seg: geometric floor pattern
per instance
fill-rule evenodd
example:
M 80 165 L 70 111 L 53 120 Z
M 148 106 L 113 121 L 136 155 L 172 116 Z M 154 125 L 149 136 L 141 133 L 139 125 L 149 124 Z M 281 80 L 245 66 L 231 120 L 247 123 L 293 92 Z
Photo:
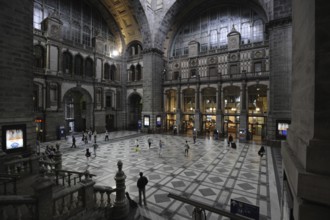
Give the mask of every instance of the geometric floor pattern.
M 93 153 L 92 143 L 85 144 L 80 141 L 82 137 L 76 136 L 78 148 L 70 148 L 72 139 L 57 141 L 61 146 L 63 169 L 81 171 L 88 169 L 90 173 L 97 175 L 94 179 L 97 185 L 103 185 L 115 187 L 114 177 L 117 170 L 117 163 L 120 159 L 123 163 L 123 170 L 126 175 L 126 189 L 134 200 L 138 202 L 138 192 L 136 183 L 141 171 L 149 180 L 146 190 L 147 206 L 140 207 L 140 214 L 146 218 L 154 220 L 161 219 L 182 220 L 191 219 L 193 207 L 189 205 L 167 197 L 168 193 L 175 193 L 212 206 L 230 211 L 230 200 L 234 199 L 260 207 L 260 219 L 278 219 L 280 214 L 278 200 L 278 195 L 270 147 L 265 146 L 266 153 L 264 157 L 260 158 L 257 153 L 261 145 L 237 143 L 237 149 L 228 148 L 224 140 L 200 139 L 194 144 L 192 138 L 175 135 L 145 134 L 129 131 L 110 132 L 110 141 L 104 141 L 104 134 L 98 134 L 96 156 L 92 155 L 88 166 L 85 154 L 86 147 Z M 227 219 L 216 214 L 206 211 L 207 219 L 214 220 Z M 184 144 L 187 139 L 190 146 L 189 155 L 185 157 L 184 150 Z M 163 150 L 159 156 L 159 140 L 163 141 Z M 136 151 L 134 146 L 137 139 L 140 150 Z M 151 137 L 152 143 L 150 150 L 147 141 Z M 43 143 L 42 149 L 48 144 L 53 143 Z

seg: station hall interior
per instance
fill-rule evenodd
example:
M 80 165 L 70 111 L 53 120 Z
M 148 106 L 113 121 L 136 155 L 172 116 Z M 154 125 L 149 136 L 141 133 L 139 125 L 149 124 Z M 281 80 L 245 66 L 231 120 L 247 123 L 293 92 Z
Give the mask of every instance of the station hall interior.
M 235 211 L 235 204 L 240 204 L 248 210 L 257 210 L 258 219 L 304 220 L 328 219 L 330 215 L 330 125 L 330 80 L 329 7 L 321 1 L 275 0 L 13 0 L 0 3 L 0 219 L 173 219 L 230 219 L 235 212 L 238 219 L 244 219 L 243 209 Z M 147 204 L 134 208 L 125 192 L 135 201 L 139 201 L 139 191 L 136 185 L 140 171 L 150 180 L 146 188 Z M 186 140 L 189 145 L 189 154 L 184 153 Z M 264 155 L 257 155 L 262 145 L 265 149 Z M 86 149 L 90 150 L 92 156 L 86 159 Z M 233 138 L 234 145 L 228 144 L 229 135 Z

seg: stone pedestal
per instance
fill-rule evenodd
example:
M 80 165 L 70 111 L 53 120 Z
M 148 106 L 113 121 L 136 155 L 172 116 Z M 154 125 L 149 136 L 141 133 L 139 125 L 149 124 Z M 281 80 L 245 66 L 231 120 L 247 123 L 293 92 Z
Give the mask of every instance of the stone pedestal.
M 35 196 L 37 197 L 37 203 L 38 209 L 37 207 L 38 213 L 38 220 L 47 220 L 52 219 L 53 212 L 53 208 L 52 189 L 53 183 L 49 178 L 45 177 L 44 177 L 42 173 L 41 176 L 32 184 L 32 188 L 33 188 L 35 192 Z
M 122 169 L 123 164 L 121 160 L 119 160 L 117 164 L 118 168 L 118 170 L 114 179 L 115 179 L 116 183 L 116 196 L 114 204 L 114 208 L 112 214 L 112 219 L 123 219 L 128 216 L 129 208 L 127 199 L 125 195 L 126 187 L 125 182 L 126 176 Z

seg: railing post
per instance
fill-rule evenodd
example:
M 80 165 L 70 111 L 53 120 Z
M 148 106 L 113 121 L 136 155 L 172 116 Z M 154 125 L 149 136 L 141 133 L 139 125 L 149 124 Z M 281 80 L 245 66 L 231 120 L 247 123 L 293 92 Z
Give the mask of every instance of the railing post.
M 94 198 L 94 188 L 95 182 L 91 179 L 88 178 L 81 181 L 81 182 L 84 186 L 83 191 L 84 189 L 83 196 L 83 201 L 85 205 L 85 209 L 88 210 L 89 210 L 93 209 L 95 205 Z
M 116 196 L 114 204 L 113 215 L 112 214 L 113 219 L 122 219 L 128 216 L 129 209 L 127 199 L 125 195 L 126 186 L 125 183 L 126 176 L 122 169 L 123 164 L 121 160 L 119 160 L 117 164 L 118 168 L 118 170 L 115 177 L 114 178 L 116 182 Z
M 37 208 L 36 212 L 38 213 L 38 220 L 49 220 L 53 219 L 53 207 L 52 190 L 53 182 L 48 178 L 44 175 L 45 170 L 41 170 L 41 173 L 39 178 L 32 184 L 32 188 L 33 188 L 35 192 L 35 196 L 37 197 Z
M 39 157 L 37 155 L 33 154 L 30 158 L 30 170 L 31 174 L 37 174 L 39 171 L 40 166 L 39 165 Z
M 206 220 L 205 212 L 206 211 L 198 207 L 195 207 L 192 214 L 192 220 Z
M 57 143 L 56 147 L 56 151 L 54 157 L 55 165 L 55 169 L 60 170 L 62 169 L 62 154 L 59 149 L 59 145 Z

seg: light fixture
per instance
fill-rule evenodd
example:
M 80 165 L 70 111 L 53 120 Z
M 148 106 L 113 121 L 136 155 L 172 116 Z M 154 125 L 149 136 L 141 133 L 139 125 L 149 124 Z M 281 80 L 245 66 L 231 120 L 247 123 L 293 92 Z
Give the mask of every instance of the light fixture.
M 260 110 L 260 108 L 257 107 L 256 110 L 258 113 Z
M 236 108 L 231 108 L 231 111 L 236 111 Z
M 118 56 L 119 54 L 120 53 L 116 50 L 113 50 L 112 52 L 112 56 Z

